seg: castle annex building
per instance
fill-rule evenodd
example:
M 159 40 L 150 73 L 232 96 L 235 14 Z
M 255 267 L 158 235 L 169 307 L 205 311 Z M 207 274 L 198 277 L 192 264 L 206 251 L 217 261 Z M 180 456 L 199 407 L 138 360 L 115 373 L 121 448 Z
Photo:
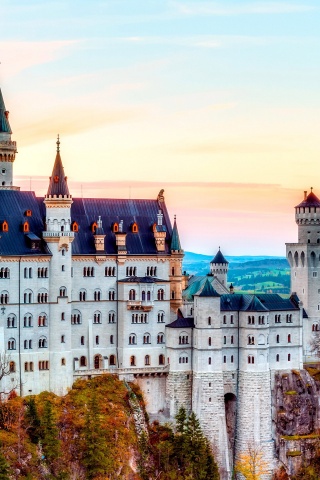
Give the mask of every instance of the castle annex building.
M 313 331 L 319 331 L 320 279 L 320 202 L 312 191 L 296 209 L 299 237 L 298 244 L 287 244 L 287 255 L 291 266 L 293 294 L 287 300 L 275 294 L 249 295 L 234 292 L 227 284 L 228 264 L 220 249 L 210 264 L 208 276 L 186 278 L 182 273 L 182 251 L 176 221 L 171 225 L 162 189 L 155 200 L 73 198 L 64 172 L 58 138 L 56 155 L 46 196 L 40 199 L 32 192 L 23 192 L 13 184 L 13 165 L 16 153 L 16 143 L 12 140 L 8 114 L 0 92 L 0 350 L 10 356 L 10 375 L 2 379 L 5 389 L 17 382 L 20 395 L 36 394 L 46 389 L 63 395 L 77 378 L 109 372 L 137 382 L 144 392 L 149 413 L 173 418 L 181 405 L 196 412 L 204 430 L 216 450 L 223 480 L 230 478 L 236 453 L 246 448 L 248 442 L 254 440 L 263 449 L 271 471 L 274 460 L 272 393 L 274 372 L 303 368 L 303 355 L 309 355 L 308 346 Z

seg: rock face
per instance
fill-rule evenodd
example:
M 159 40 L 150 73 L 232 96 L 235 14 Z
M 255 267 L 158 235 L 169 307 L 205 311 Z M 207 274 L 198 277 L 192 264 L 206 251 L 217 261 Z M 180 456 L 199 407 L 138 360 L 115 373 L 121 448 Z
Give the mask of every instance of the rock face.
M 303 461 L 308 461 L 313 455 L 315 443 L 319 441 L 320 419 L 320 406 L 319 402 L 320 388 L 320 382 L 315 380 L 306 370 L 294 370 L 286 373 L 276 373 L 274 378 L 273 401 L 273 418 L 275 431 L 276 449 L 276 454 L 280 461 L 286 465 L 288 473 L 291 475 L 297 472 Z

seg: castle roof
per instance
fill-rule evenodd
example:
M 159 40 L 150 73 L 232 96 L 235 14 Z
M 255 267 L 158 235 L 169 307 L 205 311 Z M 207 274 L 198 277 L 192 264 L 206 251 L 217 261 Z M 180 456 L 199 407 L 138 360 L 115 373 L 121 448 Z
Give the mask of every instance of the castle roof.
M 207 279 L 199 295 L 199 297 L 220 297 L 220 296 L 212 286 L 208 279 Z
M 174 223 L 172 233 L 171 246 L 171 250 L 175 251 L 179 251 L 181 250 L 181 246 L 176 220 L 176 216 L 174 219 Z
M 7 133 L 11 134 L 12 133 L 8 118 L 8 113 L 5 107 L 5 106 L 1 90 L 0 88 L 0 133 Z
M 269 309 L 264 306 L 256 295 L 252 295 L 251 299 L 247 299 L 247 297 L 243 295 L 243 305 L 242 309 L 243 311 L 254 312 L 258 312 L 269 311 L 267 310 Z M 248 301 L 245 300 L 250 300 Z
M 297 297 L 283 298 L 277 294 L 257 294 L 253 295 L 247 294 L 236 293 L 232 294 L 223 294 L 221 297 L 221 311 L 261 311 L 280 311 L 297 310 L 299 309 Z M 256 310 L 252 309 L 256 306 Z
M 213 259 L 210 263 L 213 264 L 227 264 L 229 263 L 225 258 L 221 252 L 220 247 L 217 253 Z
M 307 197 L 298 205 L 294 208 L 303 207 L 320 207 L 320 201 L 318 197 L 314 194 L 312 190 L 311 191 Z
M 166 326 L 166 327 L 171 328 L 194 328 L 195 324 L 194 323 L 194 318 L 188 317 L 184 318 L 180 310 L 178 310 L 178 318 L 174 321 L 167 325 Z
M 60 143 L 58 136 L 57 145 L 57 151 L 54 166 L 52 171 L 52 175 L 50 178 L 49 185 L 47 193 L 47 196 L 54 196 L 54 195 L 58 196 L 60 195 L 65 196 L 69 196 L 69 191 L 67 183 L 67 178 L 65 175 L 63 166 L 60 154 L 60 147 L 59 149 Z

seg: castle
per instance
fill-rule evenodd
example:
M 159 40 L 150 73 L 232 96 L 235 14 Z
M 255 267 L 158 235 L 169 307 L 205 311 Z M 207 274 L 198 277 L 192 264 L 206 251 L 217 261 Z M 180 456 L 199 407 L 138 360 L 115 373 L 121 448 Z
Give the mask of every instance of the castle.
M 70 193 L 61 158 L 59 137 L 56 154 L 46 196 L 42 199 L 13 185 L 13 165 L 16 153 L 16 142 L 12 141 L 8 114 L 0 90 L 0 257 L 0 350 L 8 355 L 10 374 L 2 379 L 3 389 L 10 389 L 16 382 L 19 395 L 35 394 L 47 390 L 63 395 L 78 377 L 88 377 L 108 372 L 138 383 L 144 393 L 149 413 L 172 419 L 181 405 L 197 414 L 204 430 L 215 449 L 223 479 L 230 479 L 235 456 L 254 440 L 262 449 L 272 471 L 274 460 L 272 409 L 272 386 L 275 372 L 303 368 L 303 356 L 310 356 L 309 344 L 313 331 L 319 331 L 320 305 L 320 201 L 312 191 L 295 210 L 299 233 L 298 244 L 287 244 L 287 256 L 291 266 L 292 296 L 287 300 L 275 294 L 248 295 L 235 292 L 227 286 L 228 263 L 219 249 L 210 266 L 208 276 L 187 278 L 182 272 L 183 255 L 176 221 L 171 225 L 162 189 L 155 200 L 132 200 L 73 198 Z

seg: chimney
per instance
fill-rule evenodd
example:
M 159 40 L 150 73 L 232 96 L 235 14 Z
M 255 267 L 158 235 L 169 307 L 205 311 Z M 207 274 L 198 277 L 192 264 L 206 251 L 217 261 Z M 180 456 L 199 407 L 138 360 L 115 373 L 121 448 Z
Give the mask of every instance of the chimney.
M 307 191 L 304 191 L 304 200 L 308 199 L 307 198 Z

